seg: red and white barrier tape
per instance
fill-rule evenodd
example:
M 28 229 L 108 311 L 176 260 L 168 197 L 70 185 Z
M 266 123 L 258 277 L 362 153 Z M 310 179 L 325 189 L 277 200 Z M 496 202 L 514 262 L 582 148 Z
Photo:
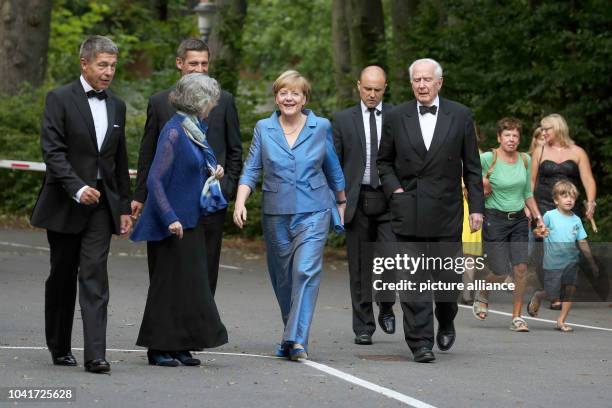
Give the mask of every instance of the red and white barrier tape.
M 40 162 L 36 162 L 13 160 L 8 160 L 0 159 L 0 168 L 4 168 L 16 170 L 37 171 L 43 172 L 46 171 L 46 165 Z M 135 178 L 137 173 L 136 169 L 130 169 L 129 174 L 131 178 Z

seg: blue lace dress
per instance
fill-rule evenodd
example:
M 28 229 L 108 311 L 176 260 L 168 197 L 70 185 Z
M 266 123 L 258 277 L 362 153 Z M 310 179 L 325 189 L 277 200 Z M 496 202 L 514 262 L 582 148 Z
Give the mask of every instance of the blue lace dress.
M 150 283 L 144 315 L 136 344 L 150 349 L 168 351 L 195 350 L 219 346 L 227 342 L 227 331 L 221 321 L 210 287 L 208 278 L 203 224 L 199 222 L 203 212 L 200 203 L 201 193 L 208 174 L 206 162 L 202 149 L 190 140 L 180 125 L 182 118 L 177 114 L 169 121 L 161 132 L 156 153 L 147 179 L 148 195 L 144 205 L 143 213 L 131 237 L 134 240 L 147 240 Z M 175 221 L 180 221 L 184 229 L 183 240 L 169 233 L 168 226 Z

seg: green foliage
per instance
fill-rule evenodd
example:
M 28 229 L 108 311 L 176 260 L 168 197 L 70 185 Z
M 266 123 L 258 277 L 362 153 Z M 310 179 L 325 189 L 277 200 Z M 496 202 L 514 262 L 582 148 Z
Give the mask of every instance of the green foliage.
M 276 0 L 258 0 L 249 2 L 249 8 L 243 34 L 243 64 L 245 71 L 252 73 L 243 76 L 240 83 L 241 95 L 247 97 L 252 105 L 261 108 L 256 116 L 260 119 L 268 115 L 274 107 L 271 86 L 273 82 L 284 70 L 295 69 L 308 78 L 312 86 L 311 100 L 307 106 L 320 116 L 330 117 L 335 105 L 335 96 L 331 42 L 331 13 L 329 0 L 298 0 L 291 2 Z M 241 112 L 241 120 L 252 129 L 256 121 L 249 113 Z
M 592 162 L 601 202 L 597 209 L 601 233 L 598 237 L 607 239 L 611 237 L 612 220 L 608 217 L 612 159 L 612 86 L 609 79 L 609 62 L 612 58 L 612 9 L 607 1 L 595 0 L 573 2 L 510 0 L 502 6 L 497 3 L 479 0 L 449 0 L 444 2 L 447 24 L 438 25 L 439 15 L 433 1 L 422 1 L 415 24 L 406 39 L 415 55 L 399 56 L 403 65 L 417 58 L 427 56 L 437 59 L 443 65 L 445 78 L 442 94 L 463 103 L 471 108 L 477 121 L 488 136 L 484 148 L 496 145 L 495 124 L 500 117 L 511 115 L 524 121 L 522 148 L 526 149 L 530 142 L 531 131 L 545 114 L 558 113 L 566 117 L 572 138 L 587 151 Z M 410 87 L 405 87 L 406 96 L 393 94 L 395 101 L 410 99 Z
M 389 66 L 396 69 L 405 67 L 416 58 L 429 56 L 441 61 L 446 73 L 442 95 L 462 102 L 471 108 L 477 121 L 488 136 L 484 148 L 495 145 L 494 129 L 496 121 L 503 116 L 512 115 L 524 121 L 524 149 L 529 143 L 531 129 L 543 115 L 555 112 L 562 114 L 568 121 L 572 136 L 590 155 L 599 190 L 597 218 L 601 233 L 590 236 L 601 241 L 612 238 L 612 178 L 612 86 L 609 79 L 609 63 L 612 59 L 612 9 L 606 0 L 588 0 L 577 2 L 510 0 L 502 4 L 483 0 L 421 0 L 404 35 L 391 30 L 391 0 L 384 0 L 388 57 Z M 135 167 L 144 124 L 146 104 L 150 95 L 171 85 L 178 77 L 174 64 L 175 49 L 180 40 L 197 34 L 196 19 L 190 8 L 192 0 L 168 0 L 168 20 L 158 21 L 150 0 L 56 0 L 53 7 L 47 79 L 42 89 L 25 88 L 14 97 L 0 97 L 0 149 L 2 158 L 41 160 L 38 136 L 44 96 L 49 89 L 73 80 L 79 73 L 78 46 L 88 34 L 110 35 L 120 48 L 120 64 L 112 87 L 114 92 L 126 101 L 128 109 L 126 129 L 130 167 Z M 248 2 L 247 18 L 243 27 L 229 26 L 222 34 L 226 42 L 242 46 L 242 62 L 239 67 L 212 63 L 212 73 L 227 87 L 239 80 L 236 96 L 246 157 L 254 124 L 275 109 L 271 89 L 272 82 L 285 69 L 297 69 L 311 81 L 314 93 L 307 107 L 323 117 L 331 117 L 336 105 L 331 38 L 331 0 L 253 0 Z M 0 170 L 0 212 L 28 212 L 39 189 L 40 174 Z M 260 192 L 255 192 L 249 200 L 249 224 L 240 234 L 259 237 L 261 231 Z M 408 77 L 400 81 L 390 80 L 388 97 L 396 103 L 413 98 Z M 342 242 L 342 238 L 333 237 L 330 242 Z
M 26 86 L 15 96 L 0 95 L 0 145 L 1 159 L 14 159 L 30 161 L 43 161 L 38 136 L 45 91 L 44 89 L 33 89 Z M 32 208 L 42 181 L 42 173 L 29 172 L 14 170 L 0 169 L 0 213 L 9 213 L 26 214 Z
M 597 180 L 606 193 L 612 192 L 608 187 L 612 152 L 609 136 L 612 130 L 612 87 L 609 80 L 609 62 L 612 56 L 612 37 L 611 32 L 612 10 L 607 1 L 559 2 L 550 1 L 532 2 L 513 0 L 501 6 L 493 2 L 475 0 L 467 1 L 452 0 L 445 2 L 448 24 L 437 25 L 437 12 L 431 2 L 422 2 L 416 26 L 406 40 L 418 53 L 409 60 L 422 56 L 430 56 L 440 61 L 445 70 L 444 95 L 462 102 L 472 109 L 476 120 L 489 136 L 487 146 L 496 144 L 494 125 L 500 117 L 511 115 L 524 120 L 526 130 L 523 145 L 528 146 L 530 131 L 544 115 L 555 112 L 563 115 L 570 126 L 572 136 L 578 144 L 586 149 L 592 159 Z
M 36 90 L 26 86 L 15 96 L 1 96 L 0 101 L 0 158 L 8 159 L 42 161 L 39 143 L 40 125 L 46 91 L 76 79 L 80 71 L 78 54 L 80 43 L 89 35 L 98 34 L 107 35 L 116 42 L 120 50 L 119 66 L 111 89 L 127 102 L 126 135 L 130 168 L 136 168 L 138 149 L 144 126 L 147 101 L 150 95 L 171 85 L 178 77 L 174 64 L 174 55 L 177 44 L 184 38 L 197 33 L 196 18 L 187 8 L 187 0 L 169 0 L 169 17 L 167 21 L 157 21 L 153 17 L 149 0 L 111 0 L 103 2 L 88 0 L 59 0 L 54 2 L 51 26 L 46 85 Z M 0 213 L 11 213 L 26 214 L 31 211 L 42 181 L 42 174 L 1 169 L 0 174 Z M 149 71 L 154 72 L 149 78 L 141 79 Z

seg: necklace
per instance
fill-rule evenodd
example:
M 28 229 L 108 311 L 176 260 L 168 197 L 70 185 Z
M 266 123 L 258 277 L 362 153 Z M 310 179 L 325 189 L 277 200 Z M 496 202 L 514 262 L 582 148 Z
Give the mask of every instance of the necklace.
M 290 135 L 294 133 L 300 128 L 304 125 L 303 124 L 301 118 L 300 119 L 297 125 L 290 130 L 286 130 L 285 128 L 286 126 L 280 119 L 281 126 L 283 130 L 283 131 L 286 135 Z

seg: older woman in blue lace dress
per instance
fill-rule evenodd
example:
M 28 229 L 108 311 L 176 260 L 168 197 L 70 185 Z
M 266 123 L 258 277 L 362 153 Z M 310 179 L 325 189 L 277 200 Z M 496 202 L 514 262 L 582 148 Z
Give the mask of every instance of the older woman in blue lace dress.
M 148 195 L 142 215 L 131 237 L 135 241 L 149 241 L 149 254 L 148 263 L 151 279 L 145 311 L 136 345 L 148 347 L 148 360 L 151 365 L 171 367 L 179 365 L 199 365 L 200 361 L 192 356 L 190 351 L 219 346 L 227 342 L 227 332 L 221 321 L 208 281 L 206 253 L 200 249 L 204 239 L 205 227 L 198 219 L 228 206 L 220 190 L 218 179 L 223 176 L 223 169 L 217 165 L 214 154 L 206 138 L 207 126 L 205 120 L 219 98 L 220 91 L 217 82 L 204 74 L 194 73 L 182 77 L 170 95 L 170 102 L 178 111 L 166 124 L 161 132 L 156 152 L 147 180 Z

